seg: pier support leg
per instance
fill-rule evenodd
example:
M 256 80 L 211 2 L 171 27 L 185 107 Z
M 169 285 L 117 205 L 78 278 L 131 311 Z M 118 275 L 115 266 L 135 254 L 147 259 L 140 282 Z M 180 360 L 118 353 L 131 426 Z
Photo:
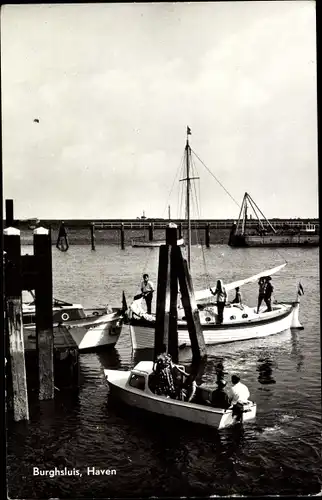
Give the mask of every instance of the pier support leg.
M 121 239 L 121 249 L 124 250 L 125 248 L 125 238 L 124 227 L 124 223 L 121 223 L 120 231 Z
M 22 311 L 21 282 L 20 231 L 11 227 L 4 230 L 4 249 L 7 253 L 6 258 L 5 285 L 5 291 L 6 295 L 5 302 L 7 332 L 6 353 L 9 351 L 9 366 L 12 370 L 9 378 L 11 388 L 8 387 L 8 396 L 12 394 L 12 402 L 14 421 L 29 420 L 29 415 L 27 385 L 24 346 Z
M 64 252 L 65 252 L 68 250 L 69 246 L 67 234 L 67 232 L 63 221 L 62 221 L 59 228 L 59 231 L 56 244 L 56 248 L 61 251 Z
M 155 224 L 151 223 L 149 225 L 149 241 L 153 241 L 153 237 L 154 225 Z
M 8 199 L 5 201 L 6 219 L 6 227 L 12 227 L 14 224 L 14 218 L 13 205 L 13 201 L 12 199 Z
M 37 261 L 38 269 L 35 291 L 36 313 L 36 340 L 39 368 L 39 400 L 54 399 L 54 373 L 53 352 L 54 348 L 53 331 L 53 321 L 52 304 L 53 300 L 52 285 L 52 264 L 51 241 L 48 229 L 40 228 L 34 229 L 34 254 Z
M 210 246 L 210 225 L 208 222 L 205 229 L 205 244 L 208 249 Z
M 94 252 L 95 250 L 95 224 L 93 223 L 92 222 L 90 227 L 91 233 L 91 248 Z
M 178 238 L 181 239 L 182 237 L 183 232 L 182 227 L 182 223 L 179 223 L 179 227 L 178 231 L 179 230 L 178 234 Z

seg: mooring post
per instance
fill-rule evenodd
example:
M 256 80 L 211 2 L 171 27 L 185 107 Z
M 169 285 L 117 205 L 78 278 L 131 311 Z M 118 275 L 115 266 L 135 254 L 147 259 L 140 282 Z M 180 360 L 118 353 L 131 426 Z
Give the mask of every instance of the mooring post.
M 153 237 L 154 225 L 153 223 L 149 223 L 149 241 L 153 241 Z
M 94 252 L 95 250 L 95 223 L 92 222 L 90 226 L 91 234 L 91 248 Z
M 13 412 L 15 421 L 25 420 L 29 420 L 28 396 L 27 387 L 25 357 L 22 312 L 22 305 L 21 288 L 22 290 L 20 231 L 11 227 L 4 229 L 4 249 L 6 253 L 5 286 L 5 303 L 7 334 L 6 345 L 9 349 L 9 362 L 11 369 L 10 381 L 12 386 L 8 392 L 12 392 L 13 400 Z M 7 347 L 4 352 L 8 352 Z
M 205 233 L 205 243 L 207 248 L 211 247 L 210 246 L 210 224 L 208 223 L 206 224 Z
M 38 271 L 36 281 L 35 292 L 36 314 L 36 344 L 38 356 L 39 370 L 39 400 L 54 399 L 54 373 L 53 352 L 54 348 L 53 329 L 53 318 L 52 305 L 53 301 L 52 282 L 52 257 L 51 242 L 49 230 L 41 227 L 34 230 L 34 254 Z
M 179 223 L 178 232 L 178 238 L 181 239 L 182 239 L 182 223 Z
M 177 316 L 178 279 L 175 265 L 173 262 L 173 249 L 177 244 L 177 226 L 171 223 L 166 229 L 166 245 L 160 246 L 157 294 L 156 323 L 155 332 L 154 355 L 155 360 L 159 354 L 167 351 L 171 356 L 173 361 L 177 364 L 178 360 Z
M 121 239 L 121 249 L 124 250 L 125 248 L 125 236 L 124 227 L 124 223 L 121 223 L 120 229 Z
M 171 356 L 174 363 L 178 363 L 179 358 L 178 345 L 177 314 L 178 290 L 178 277 L 176 265 L 176 251 L 178 234 L 177 236 L 177 226 L 171 222 L 169 226 L 166 230 L 166 244 L 170 246 L 171 250 L 170 255 L 170 305 L 169 318 L 168 341 L 168 352 Z
M 7 199 L 5 200 L 6 220 L 6 227 L 12 227 L 14 224 L 13 202 L 13 199 Z
M 169 319 L 170 309 L 170 264 L 171 248 L 166 245 L 161 245 L 159 252 L 159 260 L 158 275 L 157 290 L 156 319 L 154 343 L 154 361 L 158 355 L 166 351 L 168 340 Z

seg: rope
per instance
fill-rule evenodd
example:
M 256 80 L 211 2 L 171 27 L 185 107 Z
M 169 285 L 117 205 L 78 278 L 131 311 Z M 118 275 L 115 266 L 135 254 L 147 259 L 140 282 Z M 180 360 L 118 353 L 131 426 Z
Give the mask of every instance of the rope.
M 206 169 L 215 179 L 217 182 L 223 189 L 234 202 L 239 208 L 241 206 L 227 190 L 219 180 L 211 171 L 199 157 L 192 149 L 191 150 L 193 153 Z
M 177 168 L 175 176 L 169 193 L 165 207 L 162 213 L 163 216 L 166 211 L 167 207 L 169 203 L 170 197 L 171 195 L 176 181 L 179 173 L 181 170 L 184 159 L 184 154 L 182 155 L 181 161 L 178 168 Z
M 196 234 L 196 239 L 199 244 L 200 244 L 202 251 L 202 255 L 204 268 L 207 282 L 207 286 L 210 287 L 210 277 L 207 266 L 204 249 L 204 245 L 202 244 L 202 240 L 198 228 L 195 228 Z M 197 200 L 201 200 L 200 191 L 200 183 L 198 184 L 199 188 L 199 197 L 198 199 L 196 185 L 197 184 L 193 183 L 194 195 L 193 202 L 195 202 L 196 207 L 197 217 L 200 221 L 201 217 L 201 211 L 200 204 Z M 198 173 L 197 169 L 193 160 L 192 159 L 191 165 L 192 163 L 192 169 L 193 177 L 198 177 Z

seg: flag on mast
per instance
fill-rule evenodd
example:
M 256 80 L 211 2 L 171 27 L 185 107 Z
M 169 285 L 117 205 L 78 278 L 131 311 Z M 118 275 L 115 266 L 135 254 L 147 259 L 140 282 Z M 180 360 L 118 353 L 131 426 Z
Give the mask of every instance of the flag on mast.
M 187 126 L 187 135 L 191 135 L 191 130 L 189 126 Z
M 299 281 L 298 288 L 298 295 L 300 296 L 304 295 L 304 290 L 302 285 Z

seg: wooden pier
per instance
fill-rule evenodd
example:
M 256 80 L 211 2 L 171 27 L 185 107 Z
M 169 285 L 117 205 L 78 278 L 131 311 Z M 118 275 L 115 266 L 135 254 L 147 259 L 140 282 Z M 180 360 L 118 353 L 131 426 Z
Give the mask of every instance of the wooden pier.
M 3 234 L 5 257 L 4 261 L 5 315 L 5 342 L 7 410 L 13 412 L 14 421 L 29 420 L 28 387 L 29 370 L 33 370 L 36 374 L 39 400 L 53 399 L 55 387 L 60 384 L 76 387 L 78 380 L 78 349 L 67 329 L 62 327 L 53 329 L 52 264 L 52 247 L 50 229 L 39 227 L 34 230 L 34 255 L 21 256 L 20 230 L 9 226 L 4 229 Z M 36 321 L 34 331 L 25 328 L 23 324 L 22 290 L 35 290 Z M 6 219 L 7 224 L 13 223 L 13 205 L 6 203 L 10 207 Z

